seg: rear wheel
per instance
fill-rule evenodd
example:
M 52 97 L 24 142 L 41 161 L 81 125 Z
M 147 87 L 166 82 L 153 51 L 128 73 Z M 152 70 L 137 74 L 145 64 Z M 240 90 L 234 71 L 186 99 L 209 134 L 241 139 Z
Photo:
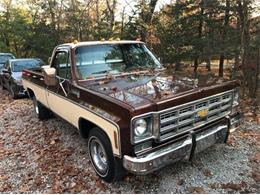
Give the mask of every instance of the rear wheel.
M 38 118 L 41 120 L 47 119 L 51 117 L 51 111 L 38 101 L 37 100 L 35 96 L 33 96 L 33 99 L 34 109 L 36 113 Z
M 107 182 L 111 182 L 115 180 L 119 180 L 123 177 L 125 172 L 124 171 L 122 167 L 122 163 L 119 163 L 114 157 L 112 150 L 111 144 L 108 137 L 107 138 L 106 134 L 99 128 L 96 127 L 91 130 L 89 134 L 88 145 L 89 155 L 93 166 L 96 172 L 99 176 L 102 179 Z

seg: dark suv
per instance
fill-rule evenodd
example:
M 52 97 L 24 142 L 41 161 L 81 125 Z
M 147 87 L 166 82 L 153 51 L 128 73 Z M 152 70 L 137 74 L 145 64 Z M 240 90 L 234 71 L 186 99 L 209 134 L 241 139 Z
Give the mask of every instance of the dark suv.
M 44 63 L 41 59 L 33 58 L 28 58 L 20 59 L 16 58 L 18 59 L 9 59 L 5 64 L 1 72 L 0 73 L 0 88 L 4 88 L 11 92 L 10 93 L 13 99 L 26 95 L 25 91 L 23 87 L 21 77 L 22 79 L 22 70 L 25 69 L 32 69 L 41 67 Z
M 0 72 L 2 70 L 4 65 L 7 61 L 7 60 L 12 59 L 14 59 L 15 58 L 13 54 L 9 53 L 0 53 Z

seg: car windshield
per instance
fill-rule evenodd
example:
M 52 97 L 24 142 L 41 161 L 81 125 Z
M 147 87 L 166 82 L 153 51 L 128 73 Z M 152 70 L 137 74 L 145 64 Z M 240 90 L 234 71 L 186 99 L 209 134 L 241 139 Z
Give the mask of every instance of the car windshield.
M 13 56 L 11 55 L 0 55 L 0 63 L 2 64 L 6 63 L 7 60 L 12 59 L 13 59 Z
M 12 62 L 12 71 L 15 72 L 22 72 L 23 69 L 27 69 L 40 67 L 40 66 L 44 65 L 43 61 L 39 59 L 34 59 L 30 60 L 26 60 L 16 61 Z
M 117 74 L 134 70 L 140 70 L 161 68 L 161 64 L 151 52 L 147 48 L 144 44 L 106 44 L 102 45 L 96 45 L 90 46 L 78 47 L 75 52 L 76 56 L 76 64 L 78 72 L 80 76 L 80 79 L 84 79 L 90 77 L 96 77 L 108 74 Z

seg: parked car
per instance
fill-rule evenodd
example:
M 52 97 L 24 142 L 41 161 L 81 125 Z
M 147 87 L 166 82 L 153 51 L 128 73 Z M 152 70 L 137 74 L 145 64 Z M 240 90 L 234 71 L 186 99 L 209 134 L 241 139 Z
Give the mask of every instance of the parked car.
M 240 120 L 240 115 L 237 109 L 239 102 L 239 82 L 235 80 L 229 81 L 219 80 L 219 78 L 195 79 L 187 77 L 180 77 L 165 69 L 142 41 L 102 41 L 98 42 L 78 42 L 59 45 L 54 49 L 50 65 L 40 70 L 23 70 L 23 84 L 29 95 L 33 99 L 35 112 L 39 119 L 48 119 L 52 113 L 61 117 L 76 127 L 81 135 L 88 140 L 89 157 L 96 172 L 103 180 L 110 182 L 121 177 L 127 171 L 137 174 L 147 174 L 168 164 L 183 159 L 192 160 L 195 154 L 216 143 L 225 143 L 230 133 L 236 129 Z
M 7 60 L 12 59 L 14 59 L 15 58 L 13 54 L 9 53 L 0 53 L 0 72 L 2 70 L 4 65 L 7 61 Z
M 33 58 L 25 58 L 21 59 L 9 59 L 5 64 L 1 72 L 0 73 L 0 88 L 2 89 L 6 89 L 10 91 L 11 97 L 15 99 L 19 97 L 24 96 L 26 95 L 25 91 L 22 85 L 22 70 L 26 68 L 27 69 L 36 69 L 41 67 L 44 63 L 41 59 Z

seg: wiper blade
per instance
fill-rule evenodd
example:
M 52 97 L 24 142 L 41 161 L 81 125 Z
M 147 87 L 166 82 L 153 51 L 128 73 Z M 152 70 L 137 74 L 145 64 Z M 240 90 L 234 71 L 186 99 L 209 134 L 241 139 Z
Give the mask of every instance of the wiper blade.
M 105 71 L 100 71 L 91 73 L 91 75 L 96 74 L 107 74 L 111 71 L 109 70 L 103 70 Z

